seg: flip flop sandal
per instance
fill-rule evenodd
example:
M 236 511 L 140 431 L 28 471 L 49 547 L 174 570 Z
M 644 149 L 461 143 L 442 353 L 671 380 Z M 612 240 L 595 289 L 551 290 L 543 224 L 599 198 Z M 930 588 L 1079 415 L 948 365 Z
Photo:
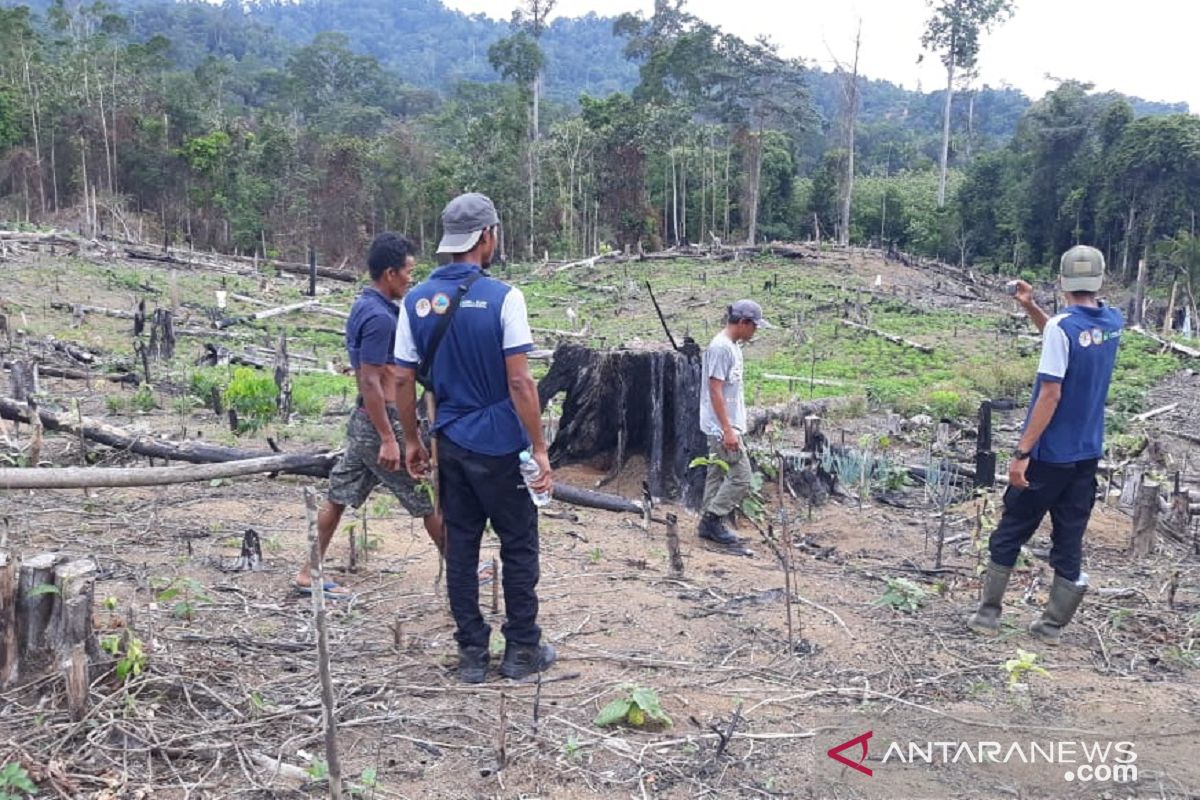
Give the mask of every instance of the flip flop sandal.
M 353 598 L 354 594 L 348 591 L 336 591 L 343 588 L 336 581 L 328 580 L 323 583 L 322 589 L 325 598 L 331 600 L 345 600 Z M 312 596 L 312 586 L 304 586 L 297 584 L 293 584 L 294 593 L 299 596 Z

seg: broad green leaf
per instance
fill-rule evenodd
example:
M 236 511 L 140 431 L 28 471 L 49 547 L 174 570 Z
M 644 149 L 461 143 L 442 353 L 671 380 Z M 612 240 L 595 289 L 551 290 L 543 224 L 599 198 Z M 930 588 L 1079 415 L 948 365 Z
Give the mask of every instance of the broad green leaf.
M 57 595 L 61 594 L 60 590 L 56 585 L 44 583 L 31 588 L 27 594 L 30 598 L 48 595 Z
M 617 724 L 624 721 L 634 702 L 628 698 L 620 698 L 611 702 L 602 709 L 594 720 L 594 724 L 602 727 Z

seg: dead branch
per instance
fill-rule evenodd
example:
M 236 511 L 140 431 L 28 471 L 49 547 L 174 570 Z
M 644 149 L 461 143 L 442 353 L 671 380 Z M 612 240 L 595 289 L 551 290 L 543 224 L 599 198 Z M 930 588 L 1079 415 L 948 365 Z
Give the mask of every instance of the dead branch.
M 288 454 L 243 460 L 181 466 L 126 468 L 80 467 L 50 468 L 0 468 L 0 489 L 59 489 L 157 486 L 206 481 L 255 474 L 282 472 L 299 468 L 307 468 L 336 460 L 333 455 Z
M 1128 330 L 1152 340 L 1178 354 L 1191 358 L 1200 358 L 1200 350 L 1167 340 L 1160 336 L 1148 331 L 1140 326 L 1130 326 Z
M 844 326 L 863 331 L 879 337 L 898 345 L 915 349 L 923 353 L 930 354 L 934 352 L 933 348 L 880 330 L 863 325 L 847 319 L 843 319 L 839 321 Z
M 137 434 L 84 417 L 80 426 L 70 415 L 52 412 L 40 407 L 38 415 L 47 430 L 64 432 L 83 436 L 87 439 L 113 448 L 151 457 L 200 464 L 240 461 L 274 455 L 268 452 L 220 446 L 200 441 L 173 442 Z M 334 455 L 327 453 L 293 454 L 298 459 L 287 467 L 276 470 L 282 473 L 326 477 L 332 467 Z M 0 397 L 0 418 L 28 424 L 31 420 L 26 405 L 10 398 Z

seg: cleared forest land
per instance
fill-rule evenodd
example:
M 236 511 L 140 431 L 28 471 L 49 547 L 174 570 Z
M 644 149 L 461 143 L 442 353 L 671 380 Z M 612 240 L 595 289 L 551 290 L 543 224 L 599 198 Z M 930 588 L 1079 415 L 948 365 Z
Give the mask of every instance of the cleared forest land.
M 1002 490 L 977 491 L 928 477 L 942 465 L 971 463 L 979 401 L 992 398 L 999 461 L 1018 436 L 1038 342 L 992 278 L 937 264 L 904 265 L 872 251 L 810 249 L 794 257 L 686 253 L 669 260 L 508 267 L 496 272 L 524 288 L 540 348 L 567 341 L 597 347 L 664 348 L 667 340 L 645 285 L 649 280 L 672 334 L 706 344 L 732 299 L 754 297 L 777 326 L 746 348 L 749 404 L 824 403 L 822 427 L 831 442 L 861 455 L 857 481 L 843 474 L 823 503 L 776 492 L 770 466 L 801 447 L 804 431 L 775 421 L 752 442 L 763 478 L 740 529 L 755 557 L 735 558 L 700 547 L 693 512 L 667 503 L 654 512 L 678 514 L 684 570 L 673 573 L 663 526 L 638 517 L 554 504 L 542 516 L 542 624 L 560 659 L 539 684 L 455 682 L 453 630 L 436 555 L 417 522 L 381 492 L 339 531 L 325 568 L 356 597 L 328 605 L 342 772 L 357 798 L 591 797 L 988 798 L 1194 797 L 1200 790 L 1200 559 L 1194 529 L 1161 532 L 1151 556 L 1130 556 L 1131 512 L 1117 495 L 1131 467 L 1200 490 L 1200 381 L 1196 361 L 1127 333 L 1111 399 L 1111 490 L 1097 508 L 1084 548 L 1093 587 L 1059 649 L 1041 647 L 1026 633 L 1053 576 L 1044 559 L 1049 525 L 1031 542 L 1008 594 L 1001 638 L 981 641 L 964 628 Z M 155 488 L 0 491 L 0 550 L 24 559 L 48 552 L 95 559 L 93 623 L 102 645 L 82 718 L 72 719 L 59 673 L 0 690 L 0 761 L 21 763 L 44 796 L 114 798 L 317 797 L 327 795 L 312 601 L 292 593 L 291 578 L 308 551 L 303 489 L 325 490 L 322 479 L 281 475 L 231 478 Z M 321 277 L 313 299 L 305 276 L 196 254 L 174 263 L 12 246 L 0 262 L 3 361 L 41 363 L 38 406 L 65 416 L 91 418 L 142 437 L 284 453 L 337 448 L 355 395 L 338 332 L 357 287 Z M 145 457 L 46 429 L 34 459 L 44 466 L 148 466 Z M 175 350 L 169 358 L 140 357 L 130 319 L 144 299 L 150 328 L 154 309 L 174 309 Z M 600 710 L 639 689 L 652 689 L 672 724 L 597 726 Z M 32 467 L 33 428 L 0 421 L 0 458 L 8 467 Z M 294 400 L 288 420 L 277 418 L 271 373 L 281 333 L 287 337 Z M 1132 742 L 1137 773 L 1082 769 L 1091 746 Z M 605 491 L 639 499 L 645 463 L 635 454 Z M 562 466 L 558 480 L 594 489 L 607 464 Z M 869 776 L 826 755 L 828 750 L 871 731 L 871 739 L 842 753 L 870 770 Z M 249 528 L 257 533 L 263 560 L 253 571 L 238 561 Z M 504 607 L 488 585 L 480 599 L 497 629 Z M 1054 750 L 1054 763 L 1010 754 Z M 303 308 L 255 320 L 252 314 L 306 303 Z M 484 556 L 499 551 L 489 532 Z

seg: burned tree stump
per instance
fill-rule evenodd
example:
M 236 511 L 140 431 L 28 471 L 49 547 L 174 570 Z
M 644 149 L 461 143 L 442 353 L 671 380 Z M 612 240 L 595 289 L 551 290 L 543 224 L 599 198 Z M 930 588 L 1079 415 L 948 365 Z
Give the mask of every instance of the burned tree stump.
M 558 432 L 549 452 L 555 464 L 590 463 L 615 477 L 629 455 L 640 454 L 646 457 L 648 485 L 653 496 L 680 500 L 694 508 L 703 494 L 704 470 L 688 467 L 693 457 L 704 454 L 707 442 L 699 427 L 700 351 L 690 339 L 679 351 L 596 350 L 568 343 L 557 348 L 550 371 L 539 384 L 539 398 L 542 408 L 559 393 L 566 392 Z
M 92 613 L 96 567 L 91 559 L 69 559 L 57 554 L 40 554 L 17 564 L 6 554 L 0 554 L 0 686 L 44 676 L 61 668 L 78 679 L 80 649 L 86 658 L 84 664 L 99 657 L 99 649 L 92 628 Z M 76 711 L 77 696 L 72 704 Z
M 159 308 L 154 311 L 151 323 L 149 351 L 153 358 L 160 361 L 173 359 L 176 341 L 173 323 L 173 316 L 171 310 Z
M 38 393 L 38 370 L 36 362 L 23 360 L 12 362 L 10 370 L 10 389 L 9 396 L 18 401 L 24 402 Z
M 991 488 L 995 485 L 996 455 L 992 448 L 992 404 L 990 400 L 986 400 L 981 403 L 979 414 L 979 421 L 975 462 L 975 487 L 980 488 Z
M 273 378 L 278 389 L 277 402 L 277 410 L 280 421 L 286 422 L 292 414 L 292 384 L 290 376 L 286 334 L 281 332 L 275 353 Z

